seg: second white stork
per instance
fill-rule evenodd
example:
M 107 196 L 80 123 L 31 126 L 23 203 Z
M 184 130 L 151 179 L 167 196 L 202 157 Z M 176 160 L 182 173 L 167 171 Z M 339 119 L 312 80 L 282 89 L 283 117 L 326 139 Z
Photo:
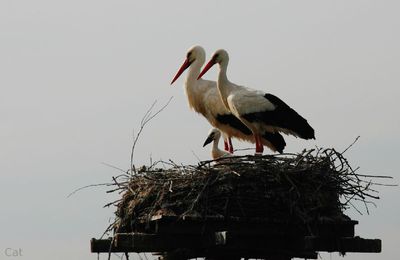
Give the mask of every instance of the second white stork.
M 226 50 L 220 49 L 215 52 L 210 60 L 204 68 L 198 77 L 199 80 L 213 65 L 218 63 L 220 68 L 218 76 L 217 85 L 221 98 L 226 108 L 228 109 L 248 127 L 254 134 L 256 145 L 256 153 L 263 153 L 263 146 L 261 140 L 261 134 L 266 132 L 273 133 L 281 132 L 305 139 L 315 139 L 314 130 L 306 120 L 279 98 L 271 94 L 256 90 L 237 85 L 229 81 L 226 74 L 229 61 L 229 56 Z
M 193 46 L 187 51 L 186 58 L 184 62 L 171 82 L 172 85 L 185 70 L 189 68 L 185 83 L 185 90 L 188 98 L 189 106 L 197 112 L 203 115 L 213 127 L 218 128 L 224 135 L 225 150 L 233 152 L 233 147 L 230 138 L 235 137 L 241 140 L 248 141 L 253 143 L 256 142 L 251 130 L 244 124 L 225 107 L 218 92 L 217 83 L 209 80 L 197 79 L 200 73 L 201 68 L 205 62 L 205 50 L 200 46 Z M 278 133 L 263 133 L 260 137 L 259 141 L 261 145 L 265 145 L 273 151 L 277 151 L 282 153 L 286 144 L 284 138 Z
M 227 152 L 220 149 L 219 148 L 218 146 L 221 135 L 221 132 L 216 128 L 212 128 L 209 132 L 208 136 L 203 145 L 203 147 L 207 145 L 212 142 L 213 142 L 211 153 L 212 157 L 214 160 L 222 157 L 227 157 L 231 156 L 231 154 Z

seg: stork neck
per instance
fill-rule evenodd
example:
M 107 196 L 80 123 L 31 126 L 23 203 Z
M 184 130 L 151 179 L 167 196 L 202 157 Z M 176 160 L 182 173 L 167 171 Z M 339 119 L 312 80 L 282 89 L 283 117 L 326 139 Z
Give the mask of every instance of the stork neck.
M 223 63 L 221 64 L 220 65 L 220 70 L 218 75 L 217 86 L 224 104 L 227 109 L 229 110 L 229 107 L 227 103 L 227 98 L 229 95 L 232 89 L 230 82 L 227 77 L 227 64 Z
M 220 69 L 218 77 L 218 81 L 221 81 L 221 83 L 225 83 L 229 82 L 228 78 L 227 77 L 227 65 L 225 64 L 221 64 L 220 67 Z
M 199 62 L 196 60 L 190 65 L 189 70 L 187 74 L 186 81 L 187 83 L 192 82 L 196 82 L 197 80 L 197 78 L 200 73 L 201 68 L 203 64 Z
M 189 100 L 195 99 L 199 94 L 200 96 L 201 91 L 199 88 L 199 86 L 197 78 L 200 73 L 200 71 L 202 64 L 196 61 L 191 64 L 191 65 L 187 74 L 185 84 L 185 89 L 189 98 Z
M 212 148 L 214 151 L 218 151 L 219 150 L 218 146 L 219 140 L 221 138 L 217 138 L 215 139 L 214 139 Z
M 198 75 L 200 74 L 200 70 L 203 63 L 205 63 L 195 61 L 191 65 L 187 74 L 185 84 L 185 90 L 188 100 L 189 106 L 197 112 L 203 114 L 205 116 L 206 112 L 203 101 L 203 96 L 205 92 L 204 88 L 208 86 L 206 84 L 202 84 L 200 83 L 204 80 L 201 79 L 197 80 Z

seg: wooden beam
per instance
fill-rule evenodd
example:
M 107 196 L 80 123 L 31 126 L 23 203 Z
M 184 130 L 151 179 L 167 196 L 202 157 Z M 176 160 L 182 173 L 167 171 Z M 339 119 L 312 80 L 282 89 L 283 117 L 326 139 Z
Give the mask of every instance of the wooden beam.
M 94 252 L 115 252 L 162 252 L 171 251 L 180 248 L 200 249 L 204 248 L 208 248 L 216 245 L 221 244 L 220 237 L 213 233 L 208 233 L 201 235 L 188 235 L 166 234 L 155 234 L 133 233 L 123 233 L 119 234 L 115 234 L 114 241 L 110 239 L 101 240 L 91 239 L 91 251 Z
M 335 237 L 311 237 L 305 237 L 304 242 L 304 248 L 307 250 L 323 251 L 332 252 L 340 252 L 344 253 L 349 252 L 378 253 L 382 252 L 381 251 L 381 239 L 366 239 L 358 237 L 343 237 L 339 238 Z
M 314 252 L 305 252 L 293 250 L 292 248 L 282 247 L 284 241 L 280 239 L 272 239 L 268 240 L 258 237 L 252 239 L 248 236 L 240 238 L 226 232 L 218 232 L 214 233 L 201 235 L 170 235 L 140 234 L 142 233 L 117 234 L 114 238 L 114 242 L 110 239 L 99 240 L 91 239 L 91 251 L 95 253 L 122 252 L 174 252 L 181 248 L 180 253 L 185 252 L 190 258 L 201 257 L 209 257 L 217 259 L 227 257 L 232 259 L 241 257 L 252 258 L 263 258 L 278 257 L 283 255 L 287 257 L 300 257 L 312 259 L 316 259 L 318 255 Z M 173 254 L 176 259 L 176 254 L 174 253 Z
M 271 236 L 256 236 L 239 234 L 234 232 L 228 231 L 224 232 L 206 233 L 201 235 L 179 234 L 148 234 L 138 233 L 116 234 L 113 243 L 111 239 L 101 240 L 91 239 L 91 251 L 96 253 L 121 252 L 170 252 L 179 249 L 186 249 L 191 252 L 196 257 L 202 257 L 206 256 L 217 257 L 229 255 L 233 258 L 238 256 L 252 258 L 267 258 L 273 256 L 316 258 L 316 251 L 339 252 L 343 253 L 350 252 L 363 252 L 376 253 L 381 252 L 381 240 L 377 239 L 365 239 L 358 237 L 319 237 L 315 236 L 299 237 Z
M 359 222 L 348 219 L 333 220 L 335 219 L 323 219 L 307 224 L 291 224 L 283 222 L 273 221 L 263 219 L 251 218 L 250 219 L 238 218 L 208 217 L 204 218 L 189 216 L 181 218 L 174 216 L 156 216 L 142 228 L 139 227 L 139 232 L 151 233 L 176 234 L 201 234 L 209 232 L 215 232 L 227 230 L 246 235 L 259 235 L 268 234 L 272 236 L 278 235 L 289 235 L 302 236 L 311 234 L 315 236 L 327 236 L 350 237 L 354 237 L 354 226 Z
M 216 237 L 219 237 L 218 243 L 219 241 L 218 249 L 233 252 L 240 252 L 241 257 L 254 258 L 278 258 L 282 256 L 291 257 L 295 257 L 313 259 L 317 259 L 317 254 L 312 250 L 304 250 L 304 237 L 276 236 L 264 235 L 253 235 L 245 234 L 229 231 L 224 232 L 216 232 Z
M 94 253 L 108 253 L 110 250 L 112 239 L 111 238 L 107 239 L 97 239 L 93 238 L 90 240 L 90 244 L 91 252 Z M 116 250 L 116 248 L 112 246 L 111 250 Z M 121 251 L 110 251 L 113 252 L 123 252 Z

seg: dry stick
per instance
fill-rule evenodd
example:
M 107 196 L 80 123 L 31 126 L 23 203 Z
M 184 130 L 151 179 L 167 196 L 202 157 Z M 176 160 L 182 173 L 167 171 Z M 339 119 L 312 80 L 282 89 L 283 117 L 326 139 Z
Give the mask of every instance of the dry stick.
M 115 223 L 115 221 L 112 223 L 111 223 L 103 233 L 100 238 L 100 239 L 104 239 L 102 238 L 110 231 L 112 227 Z
M 365 202 L 371 204 L 372 204 L 376 209 L 377 205 L 375 202 L 371 201 L 367 200 L 369 201 L 365 200 Z M 356 201 L 363 201 L 361 199 L 355 198 L 353 199 Z
M 121 187 L 120 183 L 118 183 L 117 178 L 113 176 L 112 178 L 116 186 L 117 185 L 120 189 Z
M 71 196 L 80 191 L 87 188 L 101 186 L 110 186 L 110 183 L 101 183 L 99 184 L 93 184 L 84 186 L 77 189 L 76 189 L 69 194 L 68 193 L 67 198 L 71 197 Z
M 360 137 L 361 136 L 357 136 L 355 140 L 354 139 L 353 143 L 350 144 L 345 150 L 340 153 L 343 154 L 349 149 L 357 142 Z
M 161 107 L 158 111 L 153 114 L 152 115 L 152 110 L 157 102 L 157 100 L 153 102 L 153 103 L 150 107 L 146 112 L 141 121 L 140 129 L 136 135 L 136 137 L 134 134 L 134 140 L 131 151 L 130 164 L 130 172 L 132 176 L 132 173 L 137 173 L 133 161 L 135 148 L 141 134 L 146 125 L 155 117 L 167 107 L 171 101 L 173 97 L 171 97 L 164 106 Z
M 393 187 L 397 187 L 400 185 L 396 184 L 386 184 L 367 181 L 369 182 L 374 185 L 379 186 Z M 360 180 L 362 181 L 359 182 L 365 182 L 363 183 L 368 182 L 366 181 Z M 371 191 L 375 191 L 373 190 L 371 189 Z
M 117 170 L 124 173 L 124 174 L 128 174 L 128 171 L 122 169 L 113 165 L 103 162 L 102 163 L 102 164 L 109 167 Z
M 108 260 L 110 260 L 111 259 L 112 247 L 114 243 L 116 237 L 114 237 L 116 236 L 112 237 L 109 249 L 108 256 Z
M 144 116 L 142 117 L 140 129 L 138 133 L 135 138 L 134 130 L 133 132 L 134 140 L 134 141 L 131 152 L 131 168 L 130 166 L 131 174 L 132 174 L 133 170 L 136 174 L 136 170 L 134 167 L 133 160 L 134 150 L 139 137 L 141 133 L 144 128 L 146 119 L 151 111 L 155 105 L 157 101 L 157 100 L 153 102 L 153 103 L 150 107 L 146 112 Z
M 344 158 L 342 154 L 349 148 L 357 141 L 359 137 L 357 137 L 355 141 L 342 153 L 340 155 L 346 164 L 347 166 L 350 170 L 350 172 L 357 180 L 358 185 L 356 187 L 362 196 L 360 197 L 363 199 L 364 205 L 366 209 L 368 214 L 369 214 L 368 206 L 366 202 L 365 204 L 365 199 L 364 195 L 365 195 L 361 189 L 360 181 L 361 183 L 361 181 L 359 177 L 352 168 L 348 162 L 346 158 Z
M 355 207 L 351 202 L 350 200 L 348 203 L 361 215 L 363 215 L 361 211 L 359 210 L 357 210 L 359 209 Z M 363 199 L 362 201 L 364 201 Z
M 131 165 L 130 170 L 132 175 L 132 171 L 136 173 L 136 169 L 134 168 L 133 159 L 135 147 L 140 135 L 142 132 L 147 123 L 148 123 L 161 112 L 168 106 L 171 101 L 173 97 L 171 97 L 164 106 L 161 107 L 158 111 L 153 114 L 151 114 L 152 110 L 157 102 L 157 100 L 153 102 L 153 103 L 150 107 L 146 112 L 141 121 L 141 124 L 140 129 L 134 140 L 134 141 L 131 152 Z M 84 186 L 79 188 L 68 194 L 67 198 L 68 198 L 73 195 L 79 191 L 90 187 L 103 186 L 108 186 L 111 184 L 107 183 L 103 183 L 99 184 L 93 184 Z M 117 167 L 103 162 L 102 164 L 118 170 L 127 174 L 129 173 Z
M 359 174 L 358 175 L 358 176 L 365 177 L 381 178 L 386 178 L 393 179 L 393 177 L 391 176 L 385 176 L 373 175 Z

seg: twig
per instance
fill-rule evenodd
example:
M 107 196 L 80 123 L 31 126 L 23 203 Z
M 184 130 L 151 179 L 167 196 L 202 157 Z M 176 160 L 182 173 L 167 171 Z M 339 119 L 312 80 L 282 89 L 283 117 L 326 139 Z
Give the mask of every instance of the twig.
M 103 162 L 101 163 L 106 166 L 117 170 L 126 174 L 129 172 L 113 165 Z
M 84 189 L 92 187 L 104 186 L 108 186 L 111 184 L 109 183 L 103 183 L 99 184 L 93 184 L 84 186 L 77 189 L 76 189 L 67 195 L 67 198 L 71 197 L 71 196 L 80 191 Z
M 131 149 L 130 164 L 130 172 L 132 176 L 133 172 L 135 174 L 137 173 L 133 162 L 135 149 L 140 136 L 143 130 L 148 123 L 168 106 L 171 101 L 173 97 L 170 97 L 170 98 L 165 105 L 164 105 L 158 110 L 153 114 L 152 115 L 152 110 L 156 104 L 157 100 L 153 102 L 153 103 L 150 107 L 146 112 L 141 121 L 140 127 L 138 132 L 134 138 L 133 144 Z
M 340 153 L 343 154 L 349 149 L 357 142 L 360 137 L 361 136 L 357 136 L 355 140 L 343 151 Z

